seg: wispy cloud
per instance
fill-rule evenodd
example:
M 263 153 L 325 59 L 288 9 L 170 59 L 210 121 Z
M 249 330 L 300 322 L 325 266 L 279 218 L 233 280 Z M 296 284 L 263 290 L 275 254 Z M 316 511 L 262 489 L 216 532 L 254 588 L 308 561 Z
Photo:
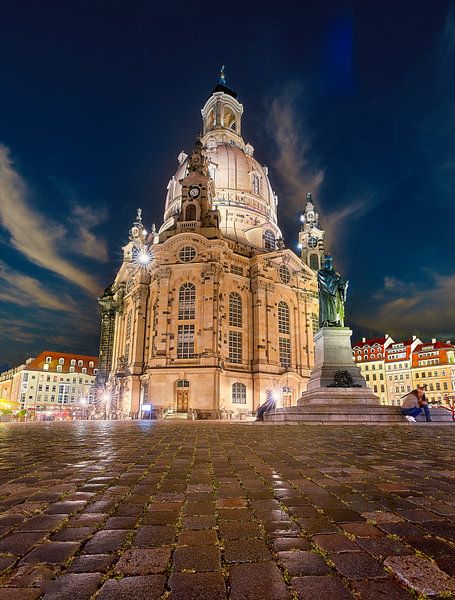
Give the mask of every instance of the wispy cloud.
M 108 259 L 108 251 L 106 241 L 95 234 L 93 230 L 96 226 L 102 223 L 106 220 L 106 211 L 102 209 L 93 209 L 89 207 L 78 204 L 73 204 L 69 221 L 72 227 L 73 235 L 70 246 L 72 250 L 76 253 L 100 262 L 106 262 Z
M 62 295 L 45 289 L 39 281 L 27 275 L 22 274 L 9 268 L 4 262 L 0 261 L 0 277 L 2 281 L 2 285 L 0 289 L 0 301 L 8 302 L 20 306 L 40 307 L 51 310 L 56 310 L 66 312 L 77 312 L 77 305 L 66 295 L 62 300 Z
M 293 215 L 304 206 L 306 192 L 311 191 L 316 195 L 324 178 L 323 170 L 316 168 L 311 160 L 310 155 L 313 137 L 298 108 L 298 104 L 301 100 L 303 93 L 303 86 L 296 83 L 287 86 L 283 92 L 272 100 L 270 110 L 270 117 L 268 123 L 268 132 L 276 144 L 277 154 L 274 164 L 276 170 L 282 180 L 284 194 L 287 202 L 281 204 L 281 212 L 285 211 L 288 216 Z
M 30 206 L 29 199 L 29 191 L 26 183 L 14 168 L 7 148 L 0 145 L 0 221 L 10 236 L 10 243 L 31 262 L 43 267 L 89 292 L 94 295 L 99 291 L 100 287 L 96 279 L 73 264 L 62 255 L 61 249 L 66 247 L 66 238 L 71 235 L 64 226 L 42 215 Z M 79 233 L 79 240 L 86 239 L 87 247 L 93 246 L 93 241 L 87 233 L 90 217 L 85 213 Z M 81 243 L 79 247 L 80 253 L 85 245 Z

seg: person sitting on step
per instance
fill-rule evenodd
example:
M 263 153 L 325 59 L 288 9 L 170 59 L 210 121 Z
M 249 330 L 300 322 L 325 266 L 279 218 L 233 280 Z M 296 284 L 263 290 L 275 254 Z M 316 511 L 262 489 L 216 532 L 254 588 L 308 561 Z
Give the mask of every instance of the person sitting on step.
M 403 398 L 403 402 L 401 408 L 401 413 L 406 416 L 407 421 L 415 423 L 416 421 L 416 417 L 424 412 L 427 422 L 432 421 L 425 392 L 425 387 L 422 385 L 418 385 L 417 388 L 412 391 Z

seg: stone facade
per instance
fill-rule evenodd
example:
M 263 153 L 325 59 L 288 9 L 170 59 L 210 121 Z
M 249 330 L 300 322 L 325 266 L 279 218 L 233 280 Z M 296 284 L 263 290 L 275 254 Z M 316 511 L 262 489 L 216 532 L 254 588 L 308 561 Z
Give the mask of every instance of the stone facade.
M 319 313 L 316 274 L 292 251 L 284 247 L 276 217 L 277 199 L 268 180 L 267 170 L 254 159 L 252 146 L 244 142 L 240 135 L 243 108 L 232 91 L 219 84 L 202 110 L 204 134 L 190 155 L 180 153 L 177 174 L 169 182 L 163 225 L 158 231 L 145 231 L 140 210 L 130 233 L 130 242 L 123 248 L 124 258 L 115 280 L 101 299 L 102 315 L 101 374 L 110 417 L 121 418 L 145 416 L 141 405 L 151 405 L 158 415 L 169 408 L 179 412 L 193 412 L 203 417 L 239 416 L 250 413 L 272 392 L 279 406 L 295 405 L 304 390 L 314 363 L 313 335 Z

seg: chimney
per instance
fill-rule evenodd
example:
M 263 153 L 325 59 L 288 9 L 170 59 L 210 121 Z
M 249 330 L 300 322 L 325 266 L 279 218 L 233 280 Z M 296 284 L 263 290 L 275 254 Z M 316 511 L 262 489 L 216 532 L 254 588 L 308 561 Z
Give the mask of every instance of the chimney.
M 435 339 L 437 338 L 432 338 L 431 343 L 434 344 L 435 344 L 437 340 Z
M 446 342 L 447 344 L 451 344 L 451 340 L 447 340 Z
M 366 338 L 364 336 L 362 339 L 362 343 L 365 343 L 366 342 Z

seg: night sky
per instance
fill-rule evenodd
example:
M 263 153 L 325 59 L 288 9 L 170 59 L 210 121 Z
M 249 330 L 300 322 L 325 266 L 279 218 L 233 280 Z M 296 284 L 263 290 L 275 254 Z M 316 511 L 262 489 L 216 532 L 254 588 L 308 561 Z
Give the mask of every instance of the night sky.
M 390 333 L 398 339 L 415 335 L 455 340 L 455 7 L 452 2 L 363 1 L 247 2 L 118 1 L 64 2 L 1 0 L 0 23 L 0 370 L 46 349 L 98 354 L 98 317 L 96 297 L 114 278 L 137 206 L 143 208 L 144 224 L 161 226 L 166 186 L 176 169 L 179 151 L 189 151 L 201 127 L 200 110 L 217 81 L 221 64 L 226 65 L 227 85 L 237 91 L 244 106 L 243 137 L 255 147 L 255 158 L 269 166 L 270 179 L 279 199 L 279 220 L 288 246 L 296 249 L 299 223 L 297 214 L 304 206 L 306 192 L 312 189 L 336 268 L 351 281 L 347 320 L 357 336 Z

